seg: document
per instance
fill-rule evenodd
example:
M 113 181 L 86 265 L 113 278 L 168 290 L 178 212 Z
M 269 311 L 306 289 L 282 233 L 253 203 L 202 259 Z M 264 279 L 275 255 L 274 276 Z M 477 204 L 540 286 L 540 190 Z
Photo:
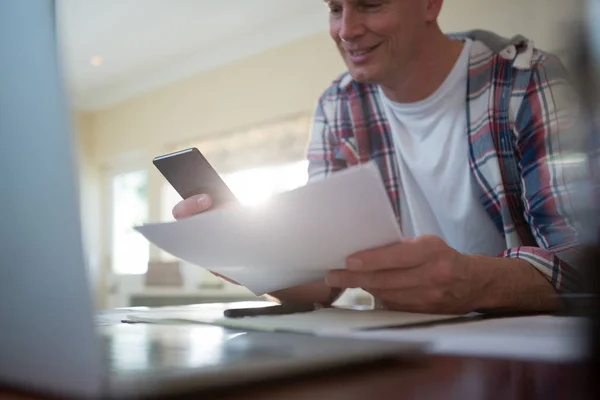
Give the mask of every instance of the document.
M 276 195 L 263 204 L 252 206 L 236 205 L 200 214 L 187 219 L 174 222 L 146 224 L 135 228 L 153 244 L 178 258 L 229 278 L 245 286 L 257 295 L 298 285 L 323 280 L 328 270 L 344 268 L 346 258 L 356 252 L 391 244 L 401 239 L 401 233 L 377 166 L 374 161 L 333 174 L 327 179 L 312 182 L 303 187 Z
M 232 328 L 276 332 L 291 332 L 324 335 L 342 335 L 367 329 L 405 326 L 453 319 L 459 317 L 455 315 L 438 315 L 379 310 L 359 310 L 336 308 L 323 308 L 316 311 L 283 315 L 257 316 L 238 318 L 230 318 L 224 317 L 222 312 L 191 311 L 172 313 L 133 314 L 128 315 L 129 320 L 136 322 L 157 323 L 175 323 L 179 322 L 211 324 Z
M 313 312 L 283 315 L 262 316 L 239 318 L 224 318 L 222 309 L 156 311 L 149 313 L 131 311 L 126 317 L 133 322 L 156 323 L 198 323 L 215 325 L 244 330 L 292 332 L 334 337 L 373 340 L 427 343 L 426 352 L 433 354 L 517 359 L 548 362 L 578 362 L 584 360 L 589 352 L 585 338 L 589 329 L 589 321 L 583 318 L 544 315 L 536 316 L 482 319 L 477 313 L 462 316 L 421 314 L 381 310 L 356 310 L 333 308 L 325 308 Z
M 549 362 L 576 362 L 584 360 L 589 352 L 587 345 L 586 338 L 590 328 L 588 320 L 578 317 L 568 317 L 545 315 L 533 316 L 484 319 L 463 320 L 424 327 L 416 327 L 408 329 L 384 329 L 368 331 L 354 331 L 342 336 L 359 339 L 426 342 L 430 343 L 429 352 L 437 354 L 534 360 Z

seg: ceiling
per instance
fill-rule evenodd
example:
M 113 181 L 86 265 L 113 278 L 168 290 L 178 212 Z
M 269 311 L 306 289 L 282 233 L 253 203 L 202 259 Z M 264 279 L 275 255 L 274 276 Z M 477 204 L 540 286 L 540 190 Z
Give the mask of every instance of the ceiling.
M 103 108 L 198 73 L 327 29 L 327 12 L 322 0 L 57 0 L 57 25 L 65 72 L 75 107 L 88 110 Z M 101 57 L 101 65 L 94 67 L 90 60 L 95 57 Z

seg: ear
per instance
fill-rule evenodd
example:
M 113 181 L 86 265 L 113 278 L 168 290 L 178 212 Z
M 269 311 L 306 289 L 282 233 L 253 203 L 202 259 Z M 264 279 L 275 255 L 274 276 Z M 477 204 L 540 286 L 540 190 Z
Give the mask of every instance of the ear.
M 426 21 L 429 22 L 435 22 L 440 14 L 443 3 L 443 0 L 425 0 L 425 13 Z

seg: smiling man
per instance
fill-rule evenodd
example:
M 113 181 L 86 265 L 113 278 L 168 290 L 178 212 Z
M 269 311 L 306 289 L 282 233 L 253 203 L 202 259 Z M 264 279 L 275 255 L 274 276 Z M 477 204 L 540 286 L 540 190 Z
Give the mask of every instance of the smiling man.
M 573 289 L 577 275 L 566 261 L 575 253 L 578 236 L 569 215 L 569 206 L 559 165 L 546 162 L 558 153 L 557 134 L 568 125 L 557 89 L 566 84 L 559 60 L 534 48 L 524 37 L 508 41 L 485 31 L 451 37 L 443 34 L 437 22 L 443 0 L 329 0 L 330 32 L 350 72 L 341 76 L 324 94 L 318 103 L 308 156 L 311 179 L 319 179 L 345 167 L 372 160 L 377 162 L 406 240 L 386 248 L 370 250 L 349 258 L 346 271 L 332 271 L 325 282 L 333 288 L 361 287 L 369 292 L 388 308 L 415 311 L 463 313 L 475 310 L 507 309 L 529 311 L 548 311 L 561 307 L 556 292 Z
M 539 50 L 523 37 L 508 40 L 484 31 L 449 36 L 442 33 L 437 21 L 444 0 L 328 0 L 331 36 L 349 69 L 324 92 L 317 104 L 308 151 L 310 180 L 322 179 L 341 169 L 370 161 L 376 161 L 405 239 L 388 247 L 370 250 L 348 257 L 346 269 L 329 272 L 325 282 L 288 289 L 272 294 L 283 301 L 331 302 L 346 288 L 361 288 L 374 295 L 379 305 L 396 310 L 439 313 L 464 313 L 477 310 L 552 311 L 561 308 L 559 293 L 576 290 L 578 233 L 570 216 L 573 210 L 567 191 L 566 177 L 559 161 L 559 134 L 564 135 L 573 119 L 558 93 L 568 86 L 560 60 Z M 174 213 L 180 217 L 205 210 L 210 205 L 191 199 L 176 206 Z

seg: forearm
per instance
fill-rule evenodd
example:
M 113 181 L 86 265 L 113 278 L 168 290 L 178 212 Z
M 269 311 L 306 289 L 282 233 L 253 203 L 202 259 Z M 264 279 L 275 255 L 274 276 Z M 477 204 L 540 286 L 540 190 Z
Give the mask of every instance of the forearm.
M 471 292 L 473 296 L 473 308 L 480 311 L 547 312 L 561 310 L 562 303 L 556 291 L 546 277 L 534 267 L 526 261 L 518 259 L 496 258 L 475 255 L 466 257 L 471 277 Z
M 268 295 L 281 303 L 319 303 L 328 306 L 336 300 L 342 292 L 338 290 L 330 288 L 325 283 L 319 282 L 298 286 L 270 293 Z

